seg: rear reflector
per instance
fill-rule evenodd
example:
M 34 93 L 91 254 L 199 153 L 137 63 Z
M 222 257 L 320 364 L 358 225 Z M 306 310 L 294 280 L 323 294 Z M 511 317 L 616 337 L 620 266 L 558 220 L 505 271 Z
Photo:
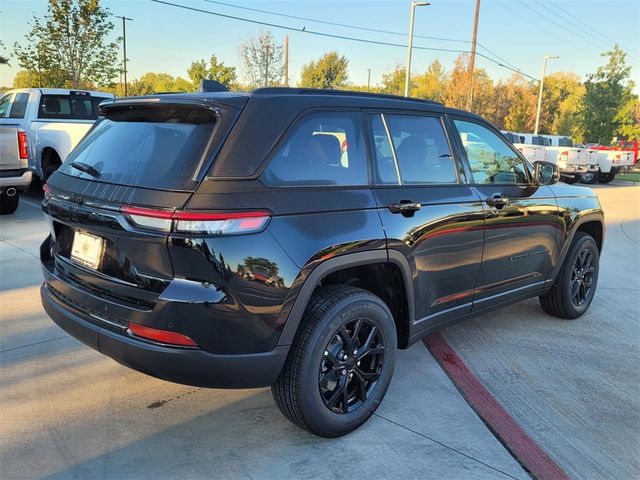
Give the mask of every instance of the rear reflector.
M 187 336 L 177 333 L 153 328 L 129 322 L 128 325 L 130 332 L 139 337 L 165 344 L 180 346 L 198 347 L 197 343 Z
M 26 132 L 22 131 L 18 131 L 17 134 L 18 138 L 19 156 L 20 159 L 28 159 L 28 153 L 27 136 Z
M 131 222 L 140 227 L 169 232 L 173 227 L 176 232 L 189 233 L 197 233 L 213 235 L 221 235 L 250 233 L 258 231 L 265 227 L 270 217 L 270 213 L 266 211 L 258 211 L 223 213 L 188 212 L 180 211 L 157 210 L 128 206 L 123 206 L 120 210 L 129 218 Z

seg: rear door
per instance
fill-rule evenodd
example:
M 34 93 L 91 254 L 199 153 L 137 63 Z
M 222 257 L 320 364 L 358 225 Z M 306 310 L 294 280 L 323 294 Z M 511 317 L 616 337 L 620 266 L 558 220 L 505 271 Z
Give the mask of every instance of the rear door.
M 471 311 L 473 290 L 479 270 L 482 253 L 484 222 L 482 205 L 473 189 L 466 182 L 465 175 L 451 145 L 441 116 L 435 115 L 387 111 L 368 114 L 375 167 L 375 180 L 373 188 L 388 241 L 388 248 L 402 252 L 409 261 L 414 281 L 415 305 L 415 320 L 410 334 L 415 335 L 426 328 Z
M 543 287 L 550 274 L 552 266 L 556 264 L 560 227 L 557 205 L 554 194 L 548 186 L 539 186 L 533 181 L 531 167 L 488 125 L 473 119 L 453 117 L 453 123 L 458 134 L 456 138 L 465 153 L 473 179 L 473 187 L 484 203 L 486 227 L 483 257 L 474 297 L 474 310 L 512 298 Z
M 90 293 L 79 297 L 83 302 L 94 302 L 86 308 L 108 318 L 119 318 L 152 308 L 159 294 L 174 275 L 167 244 L 171 222 L 170 213 L 185 206 L 240 110 L 225 106 L 199 105 L 164 99 L 146 104 L 121 102 L 113 104 L 104 110 L 104 115 L 48 181 L 44 209 L 51 222 L 51 236 L 42 248 L 43 264 L 52 277 L 50 284 L 73 302 L 75 289 Z M 55 280 L 64 276 L 64 282 Z

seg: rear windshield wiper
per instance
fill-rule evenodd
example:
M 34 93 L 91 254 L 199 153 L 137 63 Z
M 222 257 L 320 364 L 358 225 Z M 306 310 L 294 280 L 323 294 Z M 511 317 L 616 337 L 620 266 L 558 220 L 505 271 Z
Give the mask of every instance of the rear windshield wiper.
M 71 162 L 70 165 L 76 169 L 88 174 L 94 177 L 94 178 L 98 178 L 100 176 L 100 172 L 92 166 L 81 162 Z

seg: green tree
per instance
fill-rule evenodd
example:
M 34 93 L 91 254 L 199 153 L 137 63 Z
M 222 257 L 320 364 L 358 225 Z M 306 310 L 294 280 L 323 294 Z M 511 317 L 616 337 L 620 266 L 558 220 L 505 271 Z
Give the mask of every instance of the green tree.
M 96 84 L 100 86 L 111 85 L 117 73 L 117 55 L 118 47 L 116 41 L 110 40 L 114 25 L 109 19 L 110 10 L 101 6 L 99 0 L 49 0 L 48 10 L 43 18 L 34 17 L 31 23 L 31 30 L 26 34 L 24 45 L 15 44 L 15 55 L 21 68 L 38 73 L 42 86 L 68 86 L 74 88 L 87 88 Z
M 566 123 L 575 116 L 570 115 L 578 104 L 575 97 L 577 96 L 579 101 L 583 89 L 578 75 L 574 73 L 564 72 L 557 72 L 546 76 L 544 85 L 539 128 L 540 132 L 546 134 L 559 134 L 557 129 L 559 124 L 561 112 L 564 112 L 563 125 L 564 130 L 573 128 Z
M 405 77 L 405 67 L 401 64 L 396 64 L 393 70 L 384 74 L 382 78 L 382 86 L 381 91 L 387 94 L 400 95 L 404 95 Z M 410 88 L 410 94 L 412 93 L 415 87 L 415 77 L 411 77 Z
M 239 47 L 239 51 L 246 79 L 251 88 L 275 86 L 281 85 L 284 72 L 284 63 L 283 46 L 276 43 L 272 33 L 269 31 L 262 31 L 256 36 L 248 38 L 240 42 Z
M 0 55 L 0 65 L 9 65 L 9 58 L 4 56 L 5 55 Z M 4 44 L 1 40 L 0 42 L 0 49 L 3 50 L 4 50 Z
M 619 124 L 618 134 L 630 140 L 640 140 L 640 101 L 637 96 L 633 95 L 617 114 L 616 119 Z
M 226 66 L 223 62 L 219 62 L 215 54 L 212 54 L 210 58 L 208 66 L 204 59 L 192 62 L 190 66 L 187 70 L 188 76 L 196 87 L 199 85 L 202 80 L 208 79 L 217 81 L 232 90 L 236 85 L 237 81 L 236 68 L 233 66 Z
M 147 95 L 156 93 L 179 92 L 186 92 L 194 90 L 194 85 L 189 81 L 181 77 L 175 77 L 166 73 L 161 73 L 147 72 L 137 79 L 128 84 L 128 94 L 132 96 Z
M 528 84 L 521 75 L 513 75 L 505 85 L 506 91 L 506 105 L 508 105 L 508 112 L 504 119 L 504 129 L 517 132 L 528 132 L 533 131 L 535 119 L 536 105 L 535 85 Z
M 595 74 L 589 75 L 585 84 L 586 89 L 584 97 L 582 113 L 582 122 L 586 141 L 604 144 L 609 144 L 622 125 L 619 113 L 629 101 L 632 96 L 633 82 L 629 79 L 631 74 L 631 68 L 626 65 L 626 53 L 617 46 L 612 50 L 601 55 L 608 58 L 608 62 L 598 68 Z
M 36 87 L 40 86 L 40 81 L 39 76 L 37 72 L 25 70 L 21 70 L 16 73 L 13 82 L 13 88 L 27 88 Z
M 462 54 L 456 58 L 445 93 L 445 103 L 446 105 L 454 108 L 465 109 L 467 106 L 469 96 L 470 84 L 470 77 L 468 65 L 469 56 L 465 54 Z
M 445 93 L 449 79 L 446 71 L 442 65 L 438 60 L 434 60 L 429 66 L 425 73 L 416 75 L 412 79 L 415 85 L 412 94 L 417 97 L 429 99 L 441 102 L 445 101 Z
M 312 61 L 303 66 L 300 81 L 298 87 L 316 88 L 337 89 L 346 87 L 348 76 L 348 59 L 344 56 L 340 56 L 336 51 L 332 51 L 323 55 L 316 61 Z

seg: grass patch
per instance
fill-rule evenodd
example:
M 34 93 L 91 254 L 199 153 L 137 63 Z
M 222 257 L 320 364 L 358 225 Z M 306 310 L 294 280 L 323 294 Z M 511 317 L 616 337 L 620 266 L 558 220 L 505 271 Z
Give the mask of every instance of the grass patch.
M 618 180 L 632 181 L 636 182 L 640 182 L 640 173 L 626 173 L 622 174 L 618 174 L 615 178 Z

